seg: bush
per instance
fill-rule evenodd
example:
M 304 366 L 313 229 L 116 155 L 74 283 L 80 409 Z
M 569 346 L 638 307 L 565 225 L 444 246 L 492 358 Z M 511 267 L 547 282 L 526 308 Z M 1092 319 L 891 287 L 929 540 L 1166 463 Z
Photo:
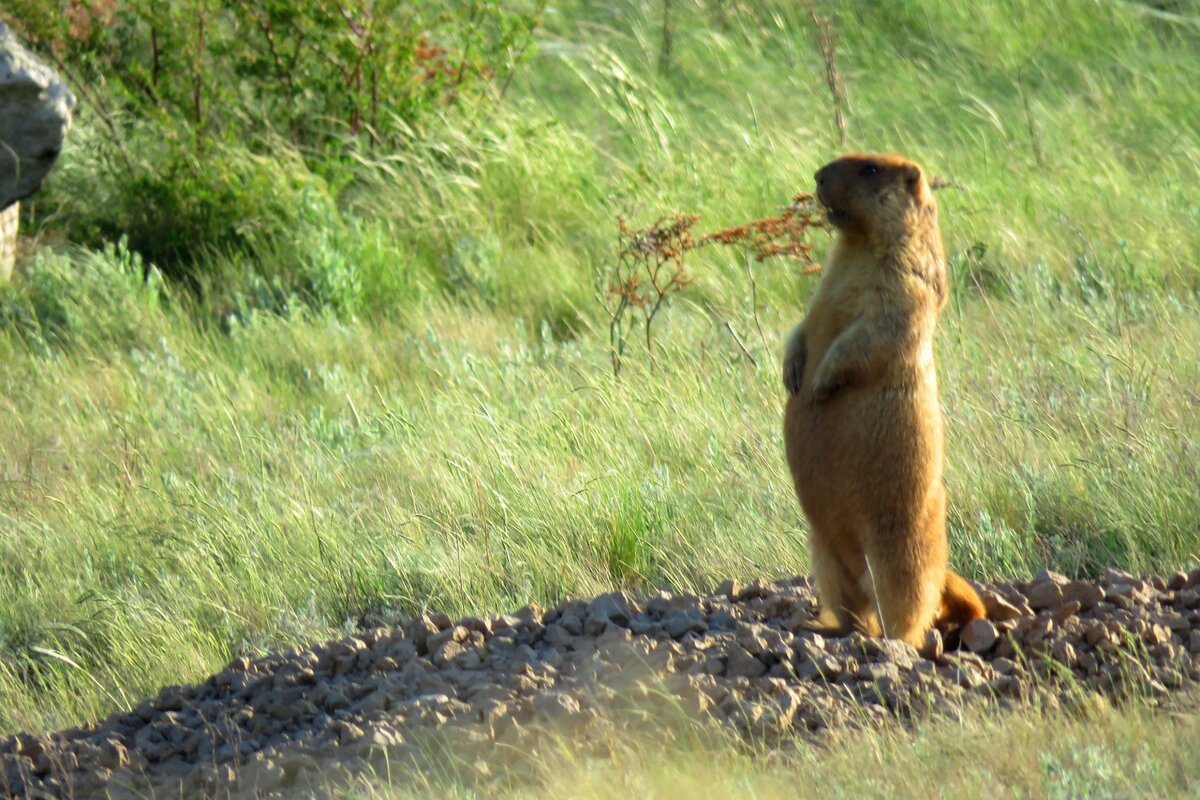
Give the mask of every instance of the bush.
M 171 279 L 194 279 L 197 263 L 214 252 L 235 249 L 247 251 L 282 236 L 291 236 L 302 227 L 306 204 L 311 206 L 319 196 L 325 217 L 337 217 L 331 191 L 324 180 L 313 174 L 296 151 L 280 141 L 271 153 L 256 154 L 235 144 L 214 143 L 200 156 L 179 142 L 179 130 L 168 136 L 160 125 L 129 125 L 129 158 L 118 157 L 93 129 L 80 129 L 75 144 L 64 158 L 47 195 L 36 206 L 51 228 L 63 229 L 72 240 L 93 248 L 125 237 L 128 247 L 159 267 Z
M 12 330 L 29 345 L 39 350 L 62 349 L 98 342 L 127 348 L 155 340 L 165 323 L 160 310 L 164 287 L 159 272 L 121 240 L 98 252 L 84 251 L 69 253 L 40 250 L 26 268 L 22 279 L 0 287 L 0 328 Z
M 275 0 L 265 3 L 242 0 L 126 0 L 15 0 L 5 4 L 4 18 L 35 48 L 51 54 L 91 108 L 116 130 L 120 111 L 185 125 L 198 152 L 208 140 L 272 133 L 321 153 L 328 144 L 342 145 L 346 133 L 396 147 L 439 107 L 488 94 L 496 83 L 503 89 L 512 72 L 529 54 L 540 4 L 523 13 L 507 11 L 498 0 L 436 0 L 419 4 L 397 0 L 351 0 L 332 4 L 323 0 Z M 110 87 L 106 95 L 96 85 Z
M 127 0 L 13 0 L 0 14 L 33 48 L 51 57 L 81 100 L 81 120 L 64 155 L 59 177 L 34 207 L 34 224 L 64 232 L 73 241 L 93 247 L 126 235 L 129 247 L 159 266 L 170 277 L 194 278 L 201 256 L 212 251 L 251 250 L 302 229 L 312 191 L 325 203 L 334 195 L 314 174 L 335 175 L 356 150 L 401 150 L 423 135 L 449 106 L 468 107 L 502 94 L 513 71 L 529 54 L 540 5 L 523 12 L 507 11 L 498 0 L 445 0 L 427 3 L 375 0 L 338 3 L 279 0 L 264 4 L 241 0 Z M 353 310 L 359 291 L 354 273 L 321 235 L 296 241 L 293 246 L 321 264 L 303 263 L 314 298 L 331 297 L 341 310 Z M 336 218 L 336 208 L 319 213 Z

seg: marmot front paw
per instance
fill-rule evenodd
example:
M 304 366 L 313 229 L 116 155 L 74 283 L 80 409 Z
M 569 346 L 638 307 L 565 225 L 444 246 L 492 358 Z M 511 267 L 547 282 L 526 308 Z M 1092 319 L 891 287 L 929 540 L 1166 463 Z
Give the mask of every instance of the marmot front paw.
M 792 395 L 799 394 L 802 382 L 805 363 L 803 357 L 786 360 L 783 366 L 783 384 L 788 393 Z

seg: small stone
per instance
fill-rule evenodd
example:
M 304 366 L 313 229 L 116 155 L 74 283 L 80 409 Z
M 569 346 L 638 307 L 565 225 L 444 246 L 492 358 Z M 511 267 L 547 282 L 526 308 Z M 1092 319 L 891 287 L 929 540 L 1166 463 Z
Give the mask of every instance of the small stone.
M 1000 675 L 1000 676 L 981 686 L 987 693 L 995 697 L 1006 698 L 1015 698 L 1020 696 L 1021 690 L 1021 683 L 1017 678 L 1011 675 Z
M 895 681 L 899 680 L 899 671 L 897 667 L 894 663 L 886 662 L 869 662 L 859 666 L 855 674 L 859 680 L 869 681 L 878 683 L 885 680 L 890 680 Z
M 920 657 L 916 649 L 906 642 L 897 639 L 873 637 L 863 642 L 863 652 L 867 657 L 880 661 L 894 663 L 900 669 L 909 669 L 915 660 Z
M 536 712 L 543 717 L 550 720 L 557 720 L 567 717 L 572 717 L 581 714 L 582 709 L 579 703 L 574 697 L 562 692 L 542 693 L 534 699 L 534 707 Z
M 644 614 L 636 614 L 631 618 L 628 628 L 634 635 L 655 637 L 662 631 L 662 627 L 660 623 L 651 619 Z
M 989 619 L 995 621 L 1005 621 L 1015 619 L 1023 615 L 1023 611 L 995 593 L 985 591 L 981 595 Z
M 926 659 L 936 659 L 941 657 L 944 651 L 944 646 L 943 639 L 940 632 L 935 628 L 931 628 L 926 634 L 925 640 L 922 646 L 919 650 L 920 655 Z
M 466 652 L 466 648 L 460 643 L 451 639 L 444 642 L 431 654 L 430 658 L 433 663 L 440 667 L 444 667 L 456 658 Z
M 467 616 L 460 620 L 458 624 L 469 631 L 478 632 L 486 637 L 490 637 L 493 632 L 492 625 L 488 620 L 475 616 Z
M 1050 608 L 1056 608 L 1063 603 L 1063 594 L 1062 587 L 1057 583 L 1047 581 L 1033 584 L 1026 594 L 1027 600 L 1034 611 Z
M 1077 662 L 1077 657 L 1076 650 L 1070 642 L 1064 639 L 1057 639 L 1051 647 L 1051 654 L 1057 661 L 1069 667 L 1073 667 Z
M 1196 586 L 1200 586 L 1200 566 L 1189 571 L 1184 587 L 1185 588 L 1191 588 Z
M 394 732 L 384 727 L 375 727 L 367 735 L 365 740 L 370 746 L 378 748 L 389 748 L 394 746 L 400 742 L 398 735 Z
M 276 702 L 266 706 L 264 710 L 272 719 L 283 721 L 289 721 L 295 718 L 297 711 L 296 707 L 288 703 Z
M 1172 631 L 1181 633 L 1189 631 L 1191 626 L 1188 620 L 1184 617 L 1176 613 L 1164 612 L 1157 615 L 1153 618 L 1155 623 L 1163 626 Z
M 628 597 L 622 592 L 611 592 L 597 597 L 588 605 L 588 617 L 594 617 L 623 626 L 629 623 L 632 613 L 631 607 Z
M 448 641 L 459 643 L 465 642 L 470 636 L 470 631 L 465 627 L 460 625 L 456 625 L 441 630 L 437 633 L 430 635 L 427 640 L 427 647 L 429 651 L 435 651 Z
M 1068 583 L 1069 579 L 1065 576 L 1061 574 L 1047 569 L 1043 569 L 1035 576 L 1032 582 L 1035 584 L 1052 583 L 1062 586 Z
M 1000 657 L 992 660 L 991 664 L 993 668 L 998 674 L 1007 675 L 1017 672 L 1019 668 L 1016 662 L 1008 658 Z
M 596 643 L 598 647 L 603 646 L 607 647 L 627 645 L 633 639 L 631 631 L 625 628 L 609 623 L 600 635 L 596 637 Z
M 357 742 L 365 738 L 366 734 L 362 728 L 351 722 L 347 721 L 339 722 L 337 727 L 338 735 L 338 743 L 343 746 Z
M 1106 624 L 1100 621 L 1096 620 L 1088 623 L 1084 630 L 1084 639 L 1088 646 L 1095 646 L 1101 642 L 1110 640 L 1110 633 Z
M 1070 600 L 1062 604 L 1054 613 L 1054 619 L 1061 623 L 1066 621 L 1069 618 L 1077 614 L 1081 609 L 1081 603 L 1076 600 Z
M 788 682 L 795 681 L 797 677 L 795 669 L 791 662 L 787 661 L 780 661 L 770 668 L 767 674 L 768 677 L 782 679 Z
M 742 601 L 769 597 L 775 593 L 774 587 L 762 578 L 756 578 L 754 581 L 742 588 L 734 599 Z
M 1064 602 L 1078 602 L 1082 610 L 1087 611 L 1092 609 L 1104 599 L 1104 591 L 1097 585 L 1090 581 L 1079 580 L 1070 582 L 1062 588 Z
M 789 631 L 796 634 L 801 634 L 811 630 L 809 626 L 813 623 L 814 619 L 813 614 L 803 608 L 797 608 L 791 615 L 785 624 L 785 628 Z
M 960 642 L 972 652 L 977 653 L 984 653 L 991 649 L 998 639 L 998 633 L 994 624 L 986 619 L 975 619 L 966 624 L 962 629 L 960 635 Z
M 722 596 L 731 601 L 735 600 L 740 596 L 744 589 L 743 585 L 738 580 L 730 579 L 722 582 L 716 591 L 716 594 Z
M 421 654 L 427 653 L 429 649 L 427 645 L 429 637 L 438 633 L 440 629 L 434 624 L 428 616 L 424 615 L 415 619 L 405 627 L 406 636 L 411 639 Z
M 736 628 L 737 620 L 731 613 L 718 611 L 708 615 L 707 620 L 708 631 L 731 631 Z
M 812 660 L 802 661 L 798 660 L 796 664 L 796 675 L 799 680 L 812 680 L 818 678 L 829 680 L 835 680 L 843 671 L 843 665 L 838 659 L 828 654 L 824 654 Z
M 593 637 L 597 636 L 603 632 L 609 624 L 609 620 L 605 617 L 594 613 L 588 615 L 583 624 L 583 633 L 588 636 Z
M 555 623 L 546 627 L 544 636 L 544 640 L 555 647 L 565 647 L 573 641 L 574 637 L 559 623 Z
M 386 657 L 394 660 L 398 663 L 405 663 L 417 656 L 417 649 L 414 643 L 408 638 L 400 638 L 395 640 L 388 646 L 384 652 Z
M 703 632 L 707 629 L 707 625 L 703 618 L 698 614 L 682 612 L 674 612 L 663 619 L 662 628 L 666 634 L 676 640 L 691 632 Z
M 755 654 L 765 652 L 768 648 L 768 642 L 764 634 L 770 630 L 765 626 L 758 623 L 742 622 L 735 627 L 735 641 L 748 651 Z
M 747 651 L 743 646 L 734 643 L 730 648 L 726 664 L 726 675 L 731 678 L 738 677 L 757 678 L 767 671 L 766 665 Z
M 1142 602 L 1145 598 L 1143 595 L 1133 583 L 1125 582 L 1110 585 L 1105 591 L 1104 599 L 1110 602 L 1116 603 L 1120 601 L 1125 601 L 1128 603 L 1137 603 Z
M 573 613 L 563 613 L 554 624 L 561 626 L 570 636 L 578 636 L 584 634 L 584 623 L 579 616 Z M 603 630 L 603 625 L 600 629 Z

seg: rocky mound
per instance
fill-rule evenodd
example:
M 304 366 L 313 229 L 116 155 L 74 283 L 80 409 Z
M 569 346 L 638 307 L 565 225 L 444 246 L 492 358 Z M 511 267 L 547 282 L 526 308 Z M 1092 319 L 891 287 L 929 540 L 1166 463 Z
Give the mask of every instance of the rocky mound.
M 976 621 L 963 630 L 956 649 L 943 649 L 937 640 L 924 658 L 904 643 L 863 637 L 825 638 L 802 629 L 815 613 L 815 598 L 806 580 L 743 585 L 730 581 L 709 596 L 659 594 L 637 600 L 620 593 L 566 602 L 548 611 L 530 605 L 511 615 L 453 620 L 444 615 L 427 615 L 395 628 L 374 628 L 342 640 L 255 660 L 239 658 L 198 686 L 169 687 L 136 708 L 81 728 L 43 735 L 20 734 L 0 740 L 0 794 L 23 796 L 171 795 L 288 796 L 354 775 L 370 766 L 411 764 L 432 730 L 447 751 L 476 763 L 483 780 L 502 745 L 507 763 L 536 728 L 551 727 L 585 748 L 592 734 L 612 724 L 612 710 L 663 703 L 721 721 L 751 739 L 784 742 L 795 736 L 819 737 L 839 728 L 959 710 L 968 703 L 1089 703 L 1135 696 L 1153 700 L 1200 678 L 1200 574 L 1141 579 L 1112 570 L 1093 582 L 1044 572 L 1032 581 L 996 584 L 982 589 L 992 621 Z

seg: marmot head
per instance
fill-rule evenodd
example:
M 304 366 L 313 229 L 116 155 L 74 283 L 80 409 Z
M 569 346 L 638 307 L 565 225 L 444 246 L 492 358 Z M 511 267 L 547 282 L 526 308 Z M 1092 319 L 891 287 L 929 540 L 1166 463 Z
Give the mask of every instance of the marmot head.
M 906 239 L 928 225 L 921 219 L 937 212 L 932 192 L 920 166 L 900 156 L 887 154 L 865 154 L 853 153 L 827 164 L 815 173 L 817 198 L 826 209 L 830 224 L 846 235 L 865 238 L 877 244 L 891 243 Z

